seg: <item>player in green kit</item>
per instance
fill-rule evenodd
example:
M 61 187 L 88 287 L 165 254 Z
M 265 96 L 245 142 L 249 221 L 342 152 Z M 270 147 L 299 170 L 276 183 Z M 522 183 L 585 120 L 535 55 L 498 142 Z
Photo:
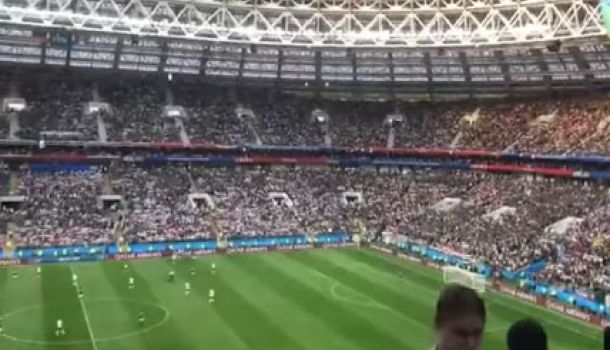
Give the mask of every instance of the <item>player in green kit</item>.
M 211 273 L 214 274 L 216 273 L 216 265 L 217 264 L 213 263 L 211 265 Z
M 140 311 L 138 315 L 138 323 L 141 327 L 145 322 L 146 321 L 145 319 L 145 315 L 143 311 Z
M 173 282 L 175 278 L 175 272 L 172 270 L 170 270 L 168 274 L 168 280 L 169 282 Z

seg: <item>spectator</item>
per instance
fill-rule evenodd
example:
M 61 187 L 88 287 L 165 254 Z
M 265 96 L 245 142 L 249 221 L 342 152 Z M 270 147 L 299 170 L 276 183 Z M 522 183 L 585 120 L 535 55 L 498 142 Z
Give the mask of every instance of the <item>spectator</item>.
M 437 334 L 437 339 L 436 350 L 480 350 L 486 321 L 486 309 L 483 300 L 479 297 L 475 291 L 466 287 L 451 284 L 445 287 L 441 293 L 437 302 L 435 318 L 435 326 Z

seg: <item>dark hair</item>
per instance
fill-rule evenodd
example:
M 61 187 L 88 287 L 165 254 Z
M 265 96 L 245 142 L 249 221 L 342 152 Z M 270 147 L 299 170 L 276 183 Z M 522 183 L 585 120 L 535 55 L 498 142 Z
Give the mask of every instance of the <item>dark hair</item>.
M 547 335 L 543 328 L 537 321 L 530 319 L 524 319 L 513 324 L 509 329 L 507 333 L 507 345 L 510 350 L 547 349 Z
M 483 299 L 472 289 L 456 284 L 449 284 L 442 290 L 438 300 L 436 308 L 435 325 L 437 329 L 441 327 L 445 321 L 451 318 L 466 315 L 475 315 L 480 317 L 484 322 L 486 319 L 486 310 Z

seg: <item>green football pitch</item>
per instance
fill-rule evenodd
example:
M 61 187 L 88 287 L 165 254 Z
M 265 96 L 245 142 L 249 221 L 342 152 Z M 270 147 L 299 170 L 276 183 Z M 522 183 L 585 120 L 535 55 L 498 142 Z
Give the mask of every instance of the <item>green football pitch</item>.
M 0 335 L 0 349 L 109 350 L 322 350 L 425 350 L 430 348 L 432 340 L 432 315 L 436 298 L 442 285 L 442 276 L 438 271 L 371 250 L 340 249 L 184 258 L 176 262 L 161 260 L 43 265 L 40 277 L 33 265 L 0 269 L 0 309 L 3 331 Z M 484 349 L 495 350 L 505 349 L 505 331 L 512 321 L 526 317 L 536 318 L 544 324 L 550 336 L 553 350 L 602 350 L 602 332 L 591 326 L 493 292 L 487 292 L 485 298 L 489 312 Z M 57 318 L 63 320 L 68 334 L 59 337 L 55 335 Z M 85 296 L 79 299 L 71 277 L 74 271 Z M 216 301 L 211 305 L 207 300 L 209 288 L 216 290 Z M 184 284 L 189 280 L 193 293 L 185 295 Z M 138 324 L 138 312 L 145 312 L 145 324 Z M 167 281 L 171 269 L 176 271 L 175 282 Z M 130 290 L 127 283 L 130 277 L 135 278 L 135 288 Z M 217 266 L 217 272 L 212 274 L 209 267 L 213 261 Z

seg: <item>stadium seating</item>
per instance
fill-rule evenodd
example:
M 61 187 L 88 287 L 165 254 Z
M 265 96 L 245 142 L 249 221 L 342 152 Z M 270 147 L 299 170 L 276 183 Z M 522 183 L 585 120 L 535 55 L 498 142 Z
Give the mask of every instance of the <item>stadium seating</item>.
M 576 97 L 510 101 L 499 103 L 495 101 L 469 102 L 409 103 L 320 101 L 285 95 L 270 95 L 266 92 L 247 90 L 237 93 L 229 89 L 193 84 L 173 84 L 148 77 L 119 80 L 110 84 L 72 77 L 61 80 L 56 75 L 46 79 L 44 84 L 20 82 L 19 95 L 28 101 L 28 108 L 20 114 L 20 137 L 38 139 L 42 131 L 51 136 L 55 133 L 80 133 L 79 139 L 99 140 L 100 128 L 106 129 L 109 141 L 162 141 L 207 142 L 226 145 L 257 143 L 275 145 L 313 145 L 466 148 L 481 148 L 493 150 L 516 150 L 544 153 L 610 153 L 610 139 L 608 135 L 610 120 L 606 113 L 609 107 L 606 96 L 596 93 L 583 98 Z M 110 104 L 112 111 L 103 115 L 103 123 L 99 124 L 94 117 L 82 113 L 84 103 L 98 99 Z M 184 106 L 186 114 L 178 124 L 174 118 L 164 118 L 162 108 L 167 105 Z M 311 114 L 317 108 L 328 114 L 328 120 L 318 121 Z M 385 117 L 395 113 L 405 116 L 401 122 L 388 123 Z M 4 118 L 0 130 L 6 138 L 8 131 Z M 238 109 L 248 109 L 253 114 L 239 115 Z
M 222 234 L 232 236 L 275 235 L 317 232 L 364 230 L 372 235 L 390 232 L 434 245 L 450 247 L 498 268 L 503 267 L 517 271 L 540 258 L 550 263 L 534 277 L 573 287 L 608 286 L 607 255 L 610 207 L 606 184 L 451 172 L 339 169 L 328 167 L 252 167 L 216 168 L 176 165 L 149 168 L 116 163 L 108 167 L 93 167 L 83 172 L 36 172 L 28 168 L 2 172 L 0 186 L 5 194 L 26 196 L 21 208 L 2 212 L 1 223 L 21 247 L 115 242 L 120 235 L 132 242 L 172 241 L 188 239 L 210 239 Z M 20 113 L 18 138 L 39 140 L 56 136 L 101 141 L 151 141 L 204 142 L 226 145 L 242 144 L 411 147 L 472 148 L 560 153 L 610 153 L 609 103 L 603 95 L 527 101 L 416 104 L 371 102 L 320 101 L 292 96 L 278 96 L 247 90 L 239 92 L 207 86 L 178 84 L 147 78 L 132 78 L 107 84 L 74 77 L 67 78 L 49 77 L 42 85 L 24 81 L 19 84 L 19 97 L 25 98 L 29 107 Z M 106 101 L 112 110 L 97 114 L 82 113 L 85 102 Z M 567 218 L 577 218 L 580 225 L 560 232 L 549 227 Z M 164 115 L 165 106 L 182 106 L 187 115 L 181 117 Z M 99 203 L 101 195 L 118 196 L 123 200 L 110 207 Z M 10 127 L 4 118 L 0 125 L 0 136 L 7 138 Z M 402 120 L 389 121 L 387 115 L 403 115 Z M 328 117 L 318 118 L 311 112 L 317 109 Z M 194 205 L 194 194 L 202 204 Z

